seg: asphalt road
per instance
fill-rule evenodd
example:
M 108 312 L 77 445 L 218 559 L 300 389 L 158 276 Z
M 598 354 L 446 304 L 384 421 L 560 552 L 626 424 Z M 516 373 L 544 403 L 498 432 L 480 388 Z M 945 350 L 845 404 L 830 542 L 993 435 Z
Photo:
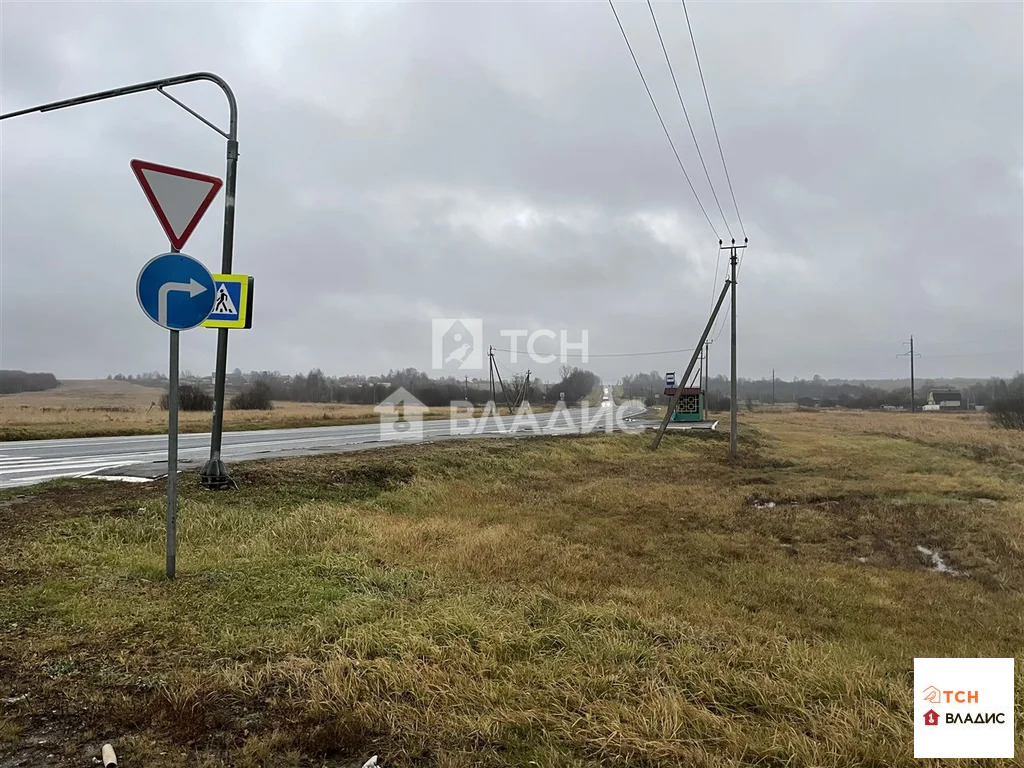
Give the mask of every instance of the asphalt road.
M 644 412 L 642 407 L 614 406 L 587 410 L 569 409 L 551 414 L 534 414 L 532 419 L 512 416 L 456 420 L 430 420 L 409 423 L 409 430 L 402 432 L 378 424 L 292 429 L 224 432 L 222 442 L 222 457 L 227 463 L 249 460 L 369 449 L 415 442 L 421 439 L 415 430 L 422 428 L 422 441 L 462 438 L 490 438 L 569 434 L 604 430 L 609 423 L 619 430 L 644 430 L 645 424 L 627 420 Z M 93 478 L 143 481 L 167 475 L 167 435 L 136 436 L 0 442 L 0 488 L 25 486 L 57 478 Z M 181 471 L 201 466 L 209 456 L 210 434 L 179 434 L 178 458 Z

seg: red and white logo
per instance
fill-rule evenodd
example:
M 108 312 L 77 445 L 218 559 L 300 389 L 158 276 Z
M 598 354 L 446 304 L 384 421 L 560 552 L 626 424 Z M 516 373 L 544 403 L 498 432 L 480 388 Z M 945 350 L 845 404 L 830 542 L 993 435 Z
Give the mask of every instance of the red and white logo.
M 1014 758 L 1014 658 L 914 658 L 914 758 Z

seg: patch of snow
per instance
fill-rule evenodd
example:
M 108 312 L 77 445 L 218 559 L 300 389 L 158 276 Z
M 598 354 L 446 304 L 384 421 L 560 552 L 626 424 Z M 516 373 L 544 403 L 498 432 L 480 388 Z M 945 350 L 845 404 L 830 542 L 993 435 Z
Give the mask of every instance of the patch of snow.
M 942 573 L 946 573 L 950 575 L 958 575 L 958 571 L 950 567 L 944 560 L 939 552 L 925 547 L 921 545 L 916 546 L 917 551 L 931 558 L 932 564 L 932 569 Z

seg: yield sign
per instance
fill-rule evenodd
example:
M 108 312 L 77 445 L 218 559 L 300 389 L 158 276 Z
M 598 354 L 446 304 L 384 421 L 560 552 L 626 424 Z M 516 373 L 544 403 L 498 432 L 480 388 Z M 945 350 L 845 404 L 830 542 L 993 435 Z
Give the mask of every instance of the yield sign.
M 181 250 L 222 186 L 222 180 L 216 177 L 135 159 L 130 164 L 173 248 Z

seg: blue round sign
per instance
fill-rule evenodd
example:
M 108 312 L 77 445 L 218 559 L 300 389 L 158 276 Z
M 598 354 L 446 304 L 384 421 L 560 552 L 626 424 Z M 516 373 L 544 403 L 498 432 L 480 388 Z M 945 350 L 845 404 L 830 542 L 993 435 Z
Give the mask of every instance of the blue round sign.
M 157 324 L 170 330 L 186 330 L 200 325 L 212 311 L 215 300 L 215 285 L 211 274 L 201 262 L 185 254 L 177 253 L 166 253 L 154 257 L 142 269 L 137 280 L 137 297 L 140 305 L 147 316 Z

